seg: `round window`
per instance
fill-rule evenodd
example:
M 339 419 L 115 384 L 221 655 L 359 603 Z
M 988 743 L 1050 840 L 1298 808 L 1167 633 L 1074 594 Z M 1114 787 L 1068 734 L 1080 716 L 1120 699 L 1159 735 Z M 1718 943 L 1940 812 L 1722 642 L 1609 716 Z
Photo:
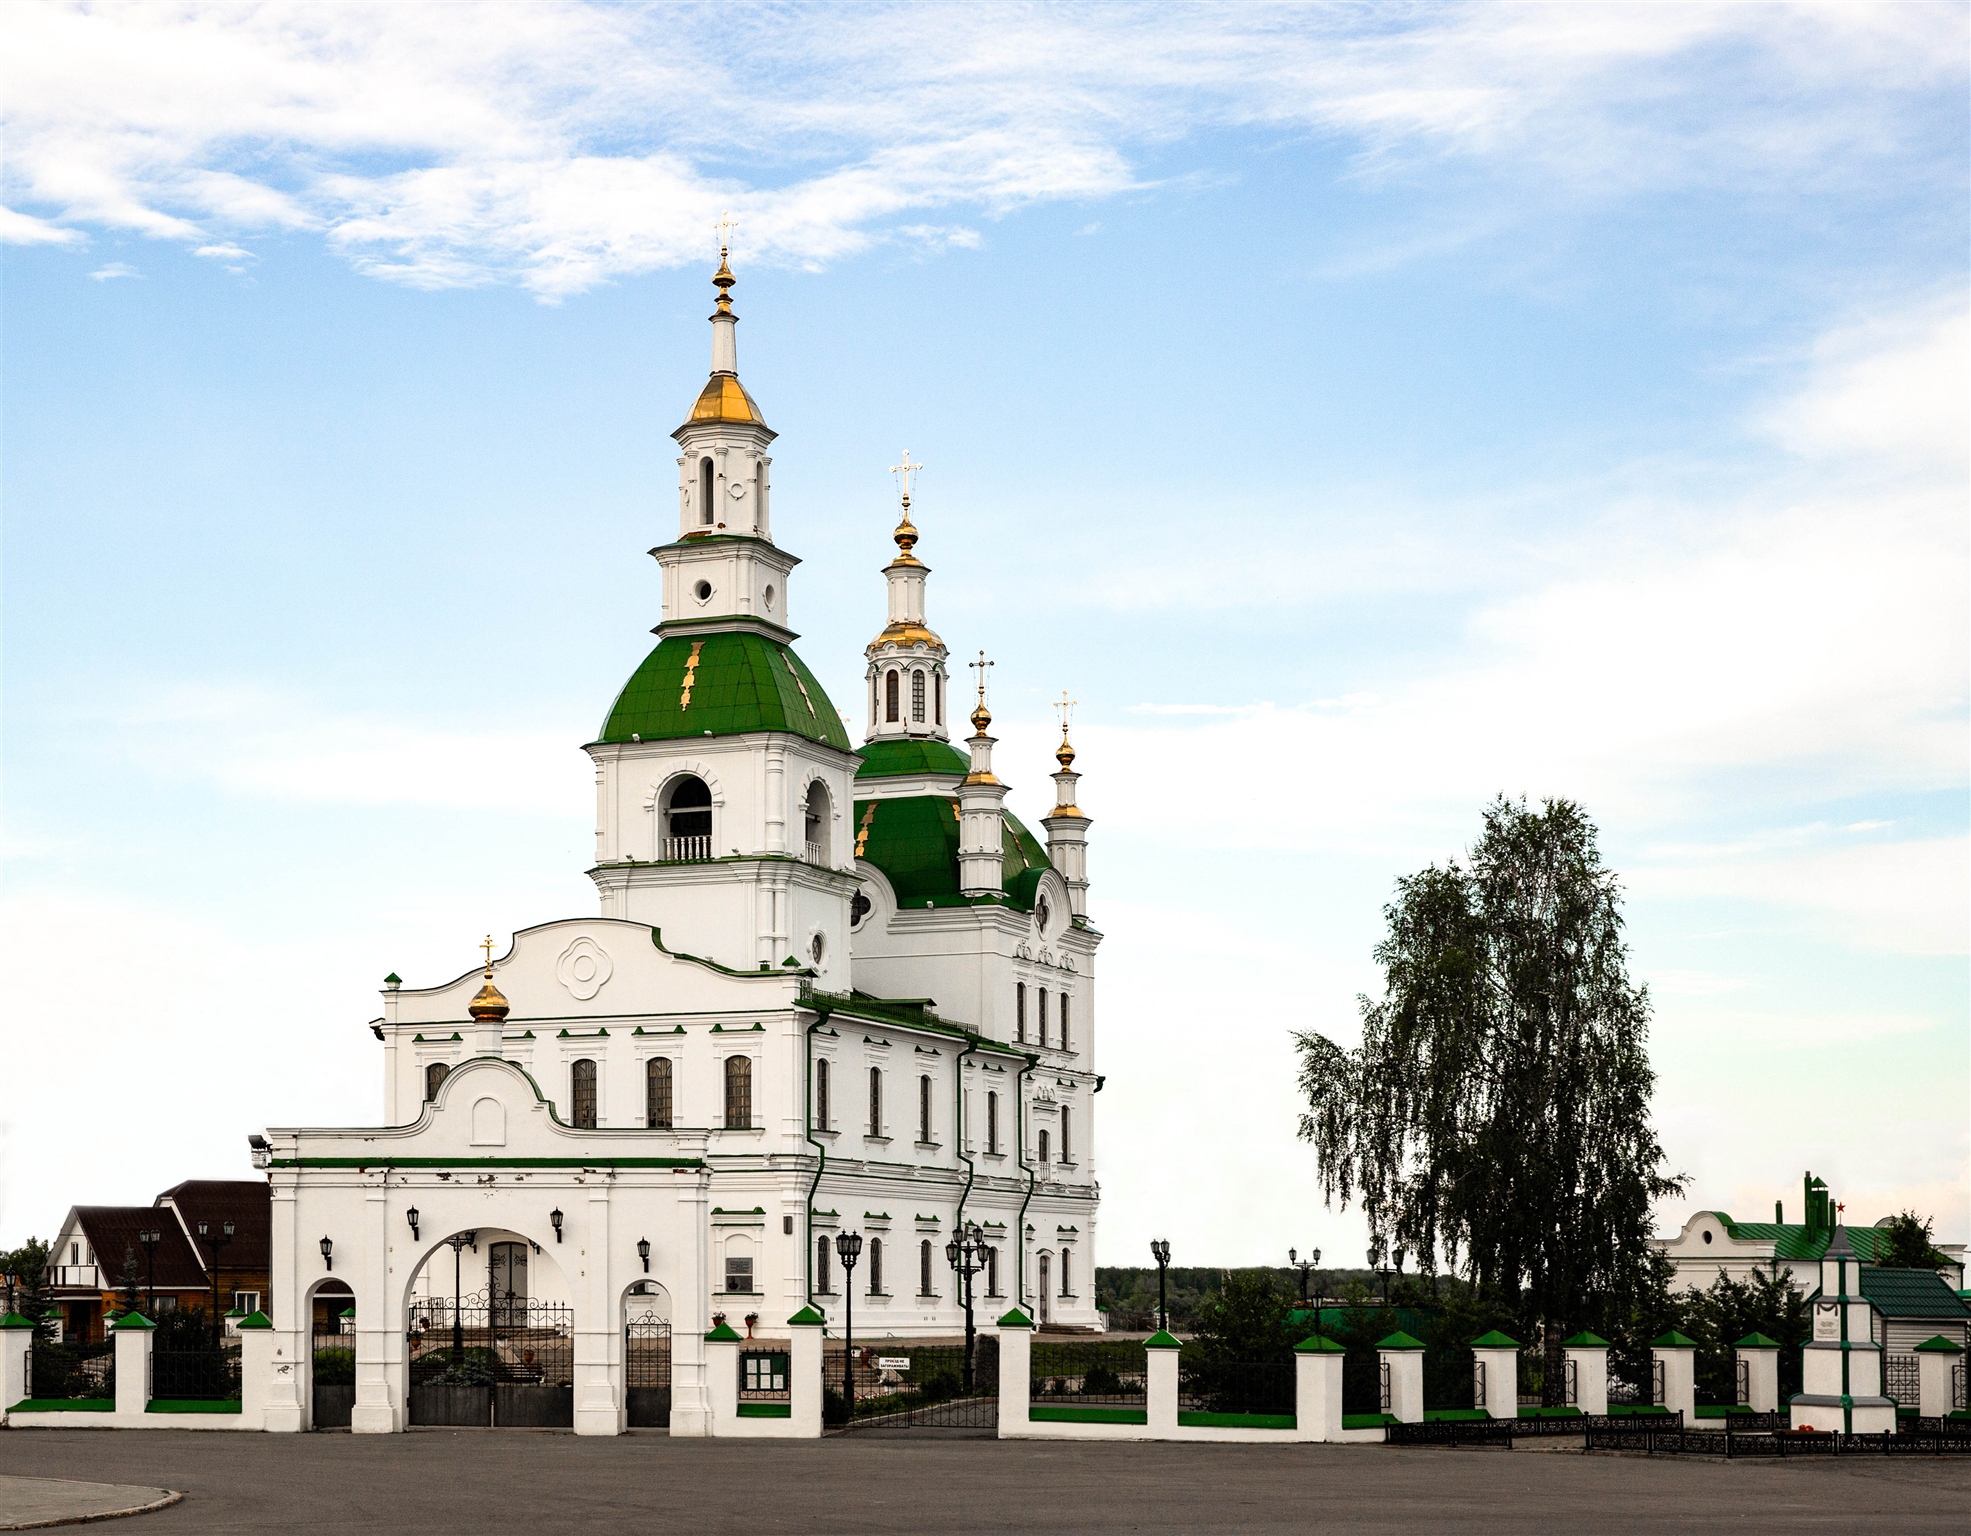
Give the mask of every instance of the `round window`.
M 713 589 L 710 583 L 702 580 L 696 584 L 695 593 L 698 600 L 702 602 L 707 600 L 711 597 Z
M 1704 1243 L 1709 1244 L 1713 1241 L 1713 1233 L 1707 1230 L 1702 1233 L 1702 1239 Z
M 851 900 L 849 911 L 851 927 L 859 927 L 869 914 L 872 905 L 868 897 L 862 889 L 858 888 Z
M 770 583 L 764 590 L 764 605 L 769 611 L 773 608 L 775 600 L 775 589 Z
M 825 951 L 825 942 L 823 934 L 817 933 L 812 937 L 809 948 L 813 963 L 818 966 L 822 963 Z
M 1048 927 L 1050 915 L 1050 907 L 1043 897 L 1036 905 L 1035 914 L 1038 928 L 1044 934 Z

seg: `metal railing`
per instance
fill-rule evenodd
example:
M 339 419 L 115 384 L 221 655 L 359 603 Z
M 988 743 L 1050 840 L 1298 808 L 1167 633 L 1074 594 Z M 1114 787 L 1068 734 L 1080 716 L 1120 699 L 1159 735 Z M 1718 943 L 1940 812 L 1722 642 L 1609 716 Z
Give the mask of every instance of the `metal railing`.
M 709 835 L 662 838 L 660 845 L 660 857 L 662 862 L 681 862 L 708 861 L 712 859 L 711 840 Z
M 1952 1367 L 1951 1378 L 1951 1391 L 1953 1411 L 1967 1411 L 1967 1371 L 1965 1362 L 1961 1361 Z
M 238 1400 L 241 1396 L 241 1354 L 239 1350 L 207 1350 L 155 1351 L 151 1363 L 151 1396 L 158 1399 L 177 1400 Z
M 91 1263 L 70 1265 L 52 1264 L 47 1266 L 45 1272 L 45 1283 L 52 1287 L 101 1289 L 99 1265 Z
M 1297 1399 L 1295 1361 L 1209 1361 L 1192 1358 L 1180 1362 L 1179 1411 L 1226 1414 L 1295 1415 Z
M 1913 1355 L 1888 1355 L 1884 1362 L 1884 1393 L 1904 1406 L 1916 1406 L 1920 1396 L 1920 1372 L 1918 1358 Z
M 114 1342 L 59 1344 L 37 1337 L 30 1349 L 28 1372 L 30 1398 L 46 1400 L 113 1400 L 115 1395 L 115 1365 Z
M 1031 1347 L 1029 1399 L 1070 1405 L 1083 1403 L 1133 1405 L 1147 1403 L 1147 1352 L 1142 1342 L 1057 1343 L 1036 1340 Z

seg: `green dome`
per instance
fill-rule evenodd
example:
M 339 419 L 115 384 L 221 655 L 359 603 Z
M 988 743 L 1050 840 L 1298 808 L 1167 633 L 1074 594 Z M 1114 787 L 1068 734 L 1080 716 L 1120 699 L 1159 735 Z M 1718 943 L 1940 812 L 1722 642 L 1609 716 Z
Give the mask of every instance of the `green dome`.
M 965 905 L 976 899 L 961 895 L 958 858 L 959 826 L 956 800 L 940 796 L 855 801 L 855 852 L 884 872 L 903 907 Z M 1002 811 L 1002 883 L 1008 903 L 1020 910 L 1031 911 L 1042 872 L 1050 866 L 1044 846 L 1009 812 Z
M 857 751 L 862 761 L 855 776 L 860 779 L 926 774 L 942 774 L 963 776 L 969 772 L 969 758 L 945 742 L 924 738 L 912 739 L 889 739 L 870 742 Z
M 663 639 L 636 670 L 613 704 L 598 740 L 611 743 L 734 734 L 756 731 L 785 731 L 847 752 L 851 747 L 840 717 L 816 677 L 787 645 L 750 632 L 717 632 L 698 638 L 676 636 Z

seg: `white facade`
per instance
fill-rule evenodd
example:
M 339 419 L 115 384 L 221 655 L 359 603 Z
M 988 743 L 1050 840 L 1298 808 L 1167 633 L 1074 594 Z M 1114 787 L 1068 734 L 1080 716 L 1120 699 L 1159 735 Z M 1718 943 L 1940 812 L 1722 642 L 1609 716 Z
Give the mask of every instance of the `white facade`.
M 943 1249 L 960 1224 L 980 1224 L 992 1255 L 973 1296 L 982 1324 L 1020 1302 L 1044 1324 L 1094 1327 L 1096 1021 L 1080 815 L 1065 745 L 1050 845 L 1074 844 L 1071 881 L 1001 808 L 982 722 L 967 764 L 947 746 L 945 648 L 925 627 L 922 564 L 892 562 L 887 638 L 869 648 L 872 680 L 894 663 L 926 675 L 925 711 L 892 730 L 880 683 L 872 681 L 870 747 L 852 752 L 819 685 L 787 647 L 791 557 L 771 543 L 768 430 L 737 378 L 729 272 L 721 263 L 712 376 L 680 430 L 679 539 L 653 551 L 664 574 L 660 642 L 587 750 L 597 768 L 596 881 L 602 914 L 521 928 L 505 955 L 434 987 L 389 982 L 373 1029 L 384 1054 L 383 1127 L 271 1131 L 258 1153 L 274 1187 L 272 1303 L 277 1353 L 293 1364 L 269 1427 L 306 1427 L 312 1298 L 332 1278 L 355 1292 L 357 1430 L 390 1431 L 405 1425 L 411 1305 L 451 1294 L 454 1262 L 485 1268 L 488 1243 L 526 1245 L 529 1295 L 573 1311 L 575 1428 L 613 1434 L 624 1426 L 623 1327 L 632 1310 L 673 1323 L 672 1432 L 703 1433 L 711 1410 L 703 1336 L 717 1313 L 774 1331 L 809 1304 L 838 1332 L 845 1299 L 832 1240 L 847 1230 L 865 1239 L 854 1299 L 856 1337 L 955 1335 L 964 1327 L 963 1295 Z M 917 740 L 947 754 L 908 771 L 869 756 L 879 745 Z M 971 822 L 962 856 L 945 856 L 960 820 Z M 913 843 L 898 818 L 929 831 Z

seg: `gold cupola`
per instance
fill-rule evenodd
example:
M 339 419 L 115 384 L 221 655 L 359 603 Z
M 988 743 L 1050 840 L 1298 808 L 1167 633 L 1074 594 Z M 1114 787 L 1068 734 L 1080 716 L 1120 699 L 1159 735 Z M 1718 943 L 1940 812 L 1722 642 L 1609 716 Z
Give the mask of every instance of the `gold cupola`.
M 491 956 L 492 940 L 490 934 L 482 946 L 487 954 L 481 987 L 468 1004 L 468 1013 L 473 1019 L 481 1021 L 503 1021 L 511 1011 L 508 1001 L 492 982 L 494 973 Z
M 738 378 L 736 362 L 736 315 L 732 308 L 730 290 L 737 282 L 729 266 L 729 249 L 722 243 L 720 265 L 712 280 L 719 291 L 713 314 L 709 318 L 714 328 L 714 336 L 711 375 L 691 410 L 687 423 L 715 422 L 765 426 L 763 415 Z

